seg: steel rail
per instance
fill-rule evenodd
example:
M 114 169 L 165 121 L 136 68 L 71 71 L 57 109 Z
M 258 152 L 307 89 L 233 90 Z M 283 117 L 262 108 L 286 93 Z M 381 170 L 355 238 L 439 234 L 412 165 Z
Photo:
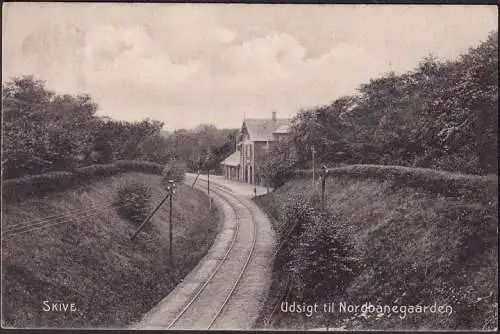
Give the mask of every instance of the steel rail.
M 248 266 L 254 253 L 257 238 L 257 226 L 255 217 L 253 211 L 238 198 L 233 194 L 219 185 L 213 184 L 214 189 L 217 188 L 217 195 L 230 205 L 234 212 L 237 218 L 237 228 L 239 232 L 240 219 L 240 215 L 238 214 L 234 204 L 230 202 L 227 198 L 219 193 L 218 192 L 222 192 L 237 200 L 244 208 L 248 210 L 251 216 L 254 227 L 252 245 L 245 262 L 244 265 L 226 297 L 209 324 L 207 329 L 211 328 L 220 316 L 229 301 L 234 294 L 235 291 L 241 281 L 242 277 Z M 222 265 L 227 259 L 236 241 L 237 233 L 235 233 L 230 246 L 217 266 L 209 278 L 191 299 L 173 321 L 168 325 L 167 329 L 169 329 L 178 322 L 191 306 L 199 297 L 206 287 L 210 284 Z M 207 181 L 199 178 L 199 181 L 207 182 Z
M 219 194 L 216 194 L 223 200 L 230 205 L 235 215 L 236 221 L 236 229 L 230 244 L 229 248 L 225 252 L 223 257 L 205 283 L 199 288 L 195 294 L 183 308 L 175 318 L 168 324 L 167 329 L 169 329 L 176 324 L 198 298 L 208 285 L 213 279 L 222 265 L 228 257 L 235 243 L 238 233 L 239 233 L 240 217 L 237 211 L 233 205 L 225 198 Z M 201 188 L 201 185 L 196 187 Z
M 243 277 L 243 275 L 247 269 L 250 262 L 254 253 L 256 243 L 257 239 L 257 226 L 255 216 L 252 210 L 241 200 L 223 187 L 216 184 L 215 183 L 215 187 L 220 191 L 225 193 L 232 197 L 242 204 L 249 212 L 251 216 L 253 224 L 253 236 L 252 245 L 250 251 L 249 251 L 244 265 L 240 272 L 238 277 L 232 286 L 230 291 L 227 295 L 224 301 L 216 313 L 209 325 L 207 329 L 211 329 L 215 323 L 222 313 L 224 309 L 233 295 L 240 282 Z

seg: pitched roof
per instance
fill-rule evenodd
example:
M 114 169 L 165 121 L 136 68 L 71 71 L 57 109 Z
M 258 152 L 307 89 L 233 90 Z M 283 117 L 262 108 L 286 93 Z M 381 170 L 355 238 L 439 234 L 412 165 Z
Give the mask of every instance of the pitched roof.
M 232 166 L 239 166 L 240 164 L 240 151 L 236 151 L 233 153 L 220 163 L 223 165 Z
M 285 134 L 290 132 L 290 125 L 288 124 L 284 124 L 280 126 L 272 133 Z
M 274 141 L 273 134 L 277 129 L 285 130 L 290 125 L 290 119 L 275 119 L 277 120 L 269 119 L 245 119 L 243 123 L 243 127 L 246 127 L 251 141 Z M 287 133 L 285 132 L 278 132 L 281 133 Z

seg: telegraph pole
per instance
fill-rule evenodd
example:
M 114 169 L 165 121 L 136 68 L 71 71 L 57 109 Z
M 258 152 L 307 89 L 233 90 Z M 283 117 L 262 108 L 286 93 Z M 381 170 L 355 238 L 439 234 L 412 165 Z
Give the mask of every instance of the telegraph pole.
M 322 193 L 321 196 L 322 210 L 325 210 L 326 206 L 325 205 L 325 196 L 326 184 L 327 170 L 326 165 L 324 165 L 322 166 L 322 170 L 321 189 Z
M 210 168 L 208 168 L 207 177 L 207 188 L 209 200 L 209 209 L 211 209 L 211 203 L 212 203 L 210 195 Z
M 146 224 L 157 211 L 163 204 L 168 198 L 169 200 L 169 242 L 169 261 L 172 272 L 174 267 L 173 256 L 173 228 L 172 230 L 173 222 L 173 196 L 175 192 L 175 185 L 174 180 L 168 180 L 167 190 L 167 194 L 157 206 L 145 220 L 141 224 L 137 230 L 130 239 L 133 240 Z
M 315 164 L 315 148 L 313 144 L 312 146 L 312 161 L 313 177 L 313 190 L 317 189 L 316 188 L 315 177 L 315 169 L 316 171 Z
M 210 147 L 209 145 L 207 151 L 207 156 L 204 163 L 208 165 L 207 176 L 207 189 L 209 200 L 209 209 L 213 208 L 212 207 L 212 201 L 210 195 L 210 162 L 212 155 L 212 153 Z
M 173 207 L 173 196 L 174 192 L 175 184 L 173 180 L 169 180 L 168 183 L 168 188 L 170 196 L 168 197 L 170 198 L 169 203 L 169 257 L 170 267 L 173 272 L 174 265 L 173 260 L 173 233 L 172 229 L 173 223 L 172 225 Z

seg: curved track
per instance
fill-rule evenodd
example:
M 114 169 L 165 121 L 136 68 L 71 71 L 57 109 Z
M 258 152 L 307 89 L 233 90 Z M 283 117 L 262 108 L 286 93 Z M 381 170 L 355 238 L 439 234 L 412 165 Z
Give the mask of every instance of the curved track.
M 240 184 L 232 184 L 219 179 L 214 182 L 210 179 L 210 195 L 223 215 L 221 230 L 207 254 L 200 262 L 179 284 L 138 322 L 131 327 L 135 329 L 169 329 L 196 330 L 219 329 L 250 329 L 258 316 L 270 285 L 272 249 L 274 242 L 274 234 L 267 217 L 250 199 L 253 190 Z M 200 177 L 195 186 L 206 193 L 207 181 Z M 189 176 L 191 184 L 195 176 Z
M 220 198 L 232 208 L 236 219 L 235 231 L 230 245 L 210 276 L 166 328 L 173 329 L 185 329 L 189 328 L 204 329 L 211 329 L 219 323 L 224 326 L 224 311 L 237 288 L 253 256 L 257 235 L 257 225 L 252 212 L 244 203 L 230 192 L 222 187 L 212 183 L 211 188 L 212 194 Z M 207 183 L 203 179 L 197 182 Z M 211 305 L 206 305 L 209 300 Z

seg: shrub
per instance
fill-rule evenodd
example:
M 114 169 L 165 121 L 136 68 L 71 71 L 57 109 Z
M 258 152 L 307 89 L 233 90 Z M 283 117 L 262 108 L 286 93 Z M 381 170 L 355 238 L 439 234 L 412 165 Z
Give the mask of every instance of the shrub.
M 183 182 L 185 179 L 186 167 L 186 163 L 180 160 L 172 159 L 165 166 L 162 173 L 163 177 L 162 179 L 162 183 L 165 187 L 170 179 L 175 181 L 173 182 L 179 183 Z
M 119 189 L 113 204 L 121 217 L 137 224 L 141 223 L 147 216 L 150 210 L 149 205 L 151 197 L 151 188 L 143 184 L 135 182 L 124 185 Z
M 163 165 L 151 162 L 146 161 L 130 160 L 117 160 L 114 164 L 124 171 L 134 171 L 161 175 L 164 167 Z
M 274 167 L 276 168 L 269 169 L 269 182 L 271 187 L 276 188 L 280 187 L 293 177 L 293 172 L 294 162 L 286 160 Z
M 263 165 L 260 172 L 264 177 L 268 185 L 274 188 L 278 188 L 284 184 L 294 176 L 294 172 L 296 168 L 297 161 L 291 149 L 291 143 L 285 142 L 279 142 L 266 155 Z
M 343 291 L 361 267 L 360 262 L 354 255 L 354 248 L 347 236 L 342 234 L 334 217 L 316 210 L 311 202 L 298 198 L 289 201 L 285 209 L 284 217 L 290 226 L 295 227 L 288 242 L 289 260 L 285 268 L 295 276 L 295 289 L 291 291 L 294 297 L 312 301 L 317 301 Z

